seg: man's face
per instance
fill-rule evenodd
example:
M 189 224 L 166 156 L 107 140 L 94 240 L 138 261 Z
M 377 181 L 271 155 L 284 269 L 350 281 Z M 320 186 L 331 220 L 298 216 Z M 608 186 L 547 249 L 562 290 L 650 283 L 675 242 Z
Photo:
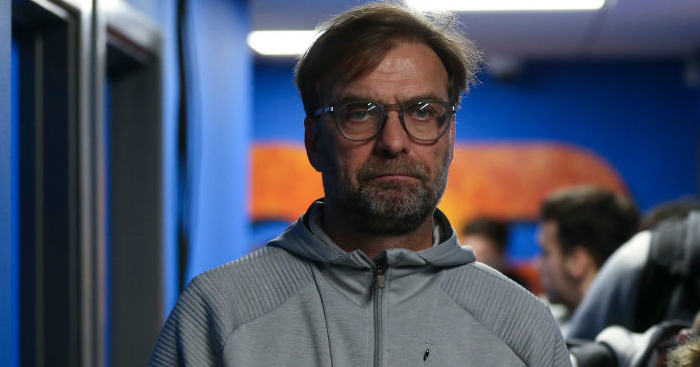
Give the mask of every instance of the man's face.
M 467 234 L 461 238 L 461 245 L 470 246 L 474 252 L 478 261 L 499 270 L 503 268 L 503 255 L 499 250 L 496 244 L 487 236 L 480 234 Z
M 382 131 L 370 141 L 356 142 L 345 139 L 337 129 L 333 115 L 324 115 L 315 122 L 317 145 L 310 144 L 307 135 L 307 150 L 314 167 L 322 173 L 327 204 L 337 207 L 346 220 L 357 228 L 369 233 L 386 234 L 404 234 L 416 229 L 433 211 L 446 187 L 448 169 L 453 153 L 454 125 L 452 120 L 450 130 L 435 142 L 423 143 L 411 139 L 401 125 L 398 110 L 388 110 L 386 123 Z M 374 70 L 343 86 L 335 86 L 327 103 L 350 99 L 369 100 L 384 104 L 400 104 L 420 98 L 448 101 L 447 74 L 441 61 L 433 51 L 423 44 L 401 43 L 389 53 Z
M 563 304 L 572 309 L 576 307 L 575 286 L 575 279 L 569 270 L 567 265 L 568 257 L 563 253 L 559 240 L 557 222 L 550 220 L 542 223 L 539 230 L 538 237 L 542 252 L 540 263 L 540 274 L 542 285 L 546 292 L 550 302 Z

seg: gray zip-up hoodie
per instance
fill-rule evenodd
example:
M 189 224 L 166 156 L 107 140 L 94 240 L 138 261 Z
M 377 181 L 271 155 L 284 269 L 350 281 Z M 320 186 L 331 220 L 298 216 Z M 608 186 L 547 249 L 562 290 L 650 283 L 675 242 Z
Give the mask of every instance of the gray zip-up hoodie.
M 336 366 L 558 366 L 570 366 L 569 356 L 561 335 L 547 307 L 533 295 L 491 268 L 476 262 L 471 250 L 460 247 L 454 232 L 442 212 L 436 211 L 436 238 L 443 239 L 433 247 L 417 252 L 404 249 L 385 250 L 372 260 L 359 250 L 348 253 L 342 250 L 324 234 L 317 223 L 323 203 L 318 201 L 294 224 L 264 248 L 236 261 L 206 272 L 195 278 L 182 295 L 163 328 L 150 363 L 154 366 Z

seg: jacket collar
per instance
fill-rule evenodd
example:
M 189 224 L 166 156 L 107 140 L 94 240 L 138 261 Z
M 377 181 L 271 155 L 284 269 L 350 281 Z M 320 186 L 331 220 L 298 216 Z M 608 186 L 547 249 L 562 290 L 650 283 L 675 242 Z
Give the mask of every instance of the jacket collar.
M 295 223 L 290 226 L 278 237 L 267 245 L 282 248 L 299 256 L 318 262 L 348 266 L 353 268 L 370 269 L 375 265 L 361 250 L 346 252 L 336 245 L 322 230 L 319 224 L 312 232 L 313 221 L 318 220 L 322 212 L 324 202 L 320 200 L 313 203 L 306 212 Z M 475 261 L 475 256 L 471 249 L 461 247 L 454 231 L 445 215 L 437 208 L 434 215 L 434 220 L 439 230 L 440 241 L 437 245 L 417 252 L 401 248 L 395 248 L 382 251 L 377 257 L 386 260 L 387 265 L 391 267 L 418 266 L 429 265 L 439 267 L 448 267 L 466 264 Z

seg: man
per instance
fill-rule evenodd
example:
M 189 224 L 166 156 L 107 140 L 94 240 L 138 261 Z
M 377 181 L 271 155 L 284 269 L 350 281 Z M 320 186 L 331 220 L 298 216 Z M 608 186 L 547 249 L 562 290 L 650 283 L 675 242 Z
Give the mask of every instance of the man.
M 305 214 L 269 245 L 239 260 L 197 276 L 184 292 L 163 329 L 151 361 L 153 366 L 178 365 L 257 366 L 526 366 L 565 366 L 570 364 L 564 342 L 546 306 L 500 274 L 474 262 L 473 253 L 460 246 L 446 217 L 434 208 L 443 192 L 453 152 L 455 106 L 477 68 L 479 54 L 468 41 L 454 36 L 447 24 L 436 24 L 397 5 L 376 4 L 359 7 L 333 19 L 297 65 L 297 81 L 307 115 L 305 143 L 310 162 L 322 175 L 325 199 L 312 204 Z
M 649 229 L 639 233 L 615 251 L 605 263 L 571 319 L 569 337 L 572 344 L 580 344 L 579 349 L 569 348 L 581 366 L 601 366 L 601 363 L 581 363 L 584 359 L 593 360 L 597 356 L 591 343 L 580 343 L 584 340 L 596 340 L 597 344 L 603 344 L 617 366 L 698 366 L 700 359 L 700 341 L 690 342 L 700 331 L 700 237 L 700 213 L 690 201 L 682 200 L 663 204 L 651 210 L 642 221 L 642 228 Z M 674 353 L 665 353 L 676 344 L 682 344 Z M 677 331 L 692 323 L 692 328 Z
M 667 366 L 667 352 L 671 349 L 677 347 L 681 337 L 689 331 L 686 327 L 690 326 L 690 323 L 677 320 L 670 320 L 661 322 L 640 333 L 632 332 L 628 329 L 618 325 L 608 326 L 597 335 L 594 341 L 587 341 L 579 339 L 569 341 L 569 349 L 575 366 L 582 367 L 605 367 L 609 366 L 622 367 L 660 367 Z
M 460 241 L 462 245 L 471 247 L 479 261 L 497 270 L 525 288 L 528 287 L 525 280 L 511 271 L 506 254 L 508 239 L 508 223 L 498 220 L 486 217 L 477 217 L 464 225 L 461 232 L 462 234 Z
M 647 231 L 640 232 L 622 246 L 608 259 L 585 297 L 571 319 L 569 337 L 581 339 L 593 339 L 605 328 L 611 325 L 618 325 L 635 332 L 642 332 L 654 325 L 665 320 L 683 320 L 690 322 L 700 306 L 700 211 L 692 211 L 681 217 L 682 211 L 673 211 L 669 217 Z
M 695 317 L 690 329 L 685 329 L 678 335 L 677 339 L 679 346 L 668 352 L 667 359 L 667 367 L 691 367 L 700 365 L 700 312 L 698 312 Z
M 577 307 L 605 261 L 614 251 L 634 234 L 639 220 L 639 215 L 634 205 L 625 198 L 600 187 L 586 186 L 579 186 L 558 191 L 546 198 L 541 209 L 541 223 L 538 238 L 542 251 L 540 270 L 542 285 L 550 302 L 563 305 L 566 309 L 559 315 L 562 331 L 566 331 L 567 318 Z

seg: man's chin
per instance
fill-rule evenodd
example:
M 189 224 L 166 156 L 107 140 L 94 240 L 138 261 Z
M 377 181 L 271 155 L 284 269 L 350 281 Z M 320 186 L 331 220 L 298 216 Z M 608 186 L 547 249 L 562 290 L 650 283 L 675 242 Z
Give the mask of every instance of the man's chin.
M 353 219 L 364 229 L 372 233 L 396 235 L 410 233 L 420 226 L 432 212 L 432 210 L 427 210 L 417 194 L 409 190 L 391 189 L 384 189 L 386 190 L 376 191 L 371 195 L 365 196 L 356 202 L 356 211 Z

